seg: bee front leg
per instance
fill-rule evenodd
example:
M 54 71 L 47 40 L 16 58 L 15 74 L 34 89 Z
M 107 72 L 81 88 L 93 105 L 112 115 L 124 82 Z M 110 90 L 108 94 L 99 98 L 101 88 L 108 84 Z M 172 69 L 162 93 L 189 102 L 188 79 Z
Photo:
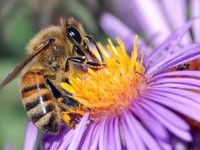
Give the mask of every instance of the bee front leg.
M 95 69 L 99 69 L 105 66 L 105 64 L 103 63 L 101 63 L 93 61 L 87 61 L 86 64 L 88 67 L 89 68 Z
M 83 66 L 84 63 L 85 65 L 86 57 L 84 56 L 77 56 L 73 57 L 69 57 L 66 62 L 65 67 L 65 71 L 69 71 L 69 63 L 73 63 L 74 64 Z

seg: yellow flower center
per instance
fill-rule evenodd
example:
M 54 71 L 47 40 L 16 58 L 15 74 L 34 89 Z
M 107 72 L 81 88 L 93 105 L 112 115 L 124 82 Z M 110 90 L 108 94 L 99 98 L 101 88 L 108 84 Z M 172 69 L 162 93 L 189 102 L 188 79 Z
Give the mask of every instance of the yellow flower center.
M 142 64 L 144 55 L 142 54 L 138 59 L 138 52 L 137 37 L 135 37 L 134 42 L 133 52 L 131 58 L 126 52 L 125 47 L 121 39 L 117 39 L 117 46 L 114 46 L 111 40 L 108 38 L 108 43 L 105 48 L 102 44 L 98 43 L 98 47 L 99 47 L 105 59 L 104 62 L 106 65 L 102 69 L 96 70 L 88 69 L 86 73 L 80 71 L 76 71 L 71 75 L 69 76 L 69 80 L 70 84 L 66 83 L 61 83 L 61 87 L 66 90 L 72 93 L 73 97 L 84 106 L 88 108 L 91 112 L 91 120 L 99 120 L 102 118 L 119 114 L 124 108 L 128 107 L 133 100 L 138 97 L 141 91 L 145 88 L 146 84 L 145 80 L 143 75 L 145 70 L 144 66 Z M 98 59 L 100 59 L 99 55 L 96 53 L 94 53 Z

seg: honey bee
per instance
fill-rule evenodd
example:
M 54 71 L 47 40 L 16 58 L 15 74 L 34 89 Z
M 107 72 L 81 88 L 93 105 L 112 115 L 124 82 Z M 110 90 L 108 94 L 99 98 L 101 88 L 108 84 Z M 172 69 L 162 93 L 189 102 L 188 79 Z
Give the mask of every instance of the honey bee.
M 56 26 L 50 26 L 40 31 L 28 44 L 26 48 L 28 55 L 23 61 L 19 63 L 16 67 L 3 81 L 0 85 L 0 89 L 1 89 L 21 73 L 22 75 L 20 85 L 22 101 L 29 118 L 33 121 L 38 128 L 46 132 L 54 134 L 58 133 L 61 125 L 64 124 L 70 127 L 74 127 L 77 122 L 87 109 L 70 95 L 72 94 L 63 90 L 59 86 L 62 81 L 68 82 L 68 76 L 79 66 L 84 71 L 85 68 L 92 68 L 97 69 L 103 67 L 103 58 L 96 43 L 91 36 L 87 35 L 83 27 L 79 22 L 72 18 L 67 19 L 61 18 L 60 20 L 60 24 Z M 89 42 L 94 44 L 101 58 L 100 62 L 89 49 Z

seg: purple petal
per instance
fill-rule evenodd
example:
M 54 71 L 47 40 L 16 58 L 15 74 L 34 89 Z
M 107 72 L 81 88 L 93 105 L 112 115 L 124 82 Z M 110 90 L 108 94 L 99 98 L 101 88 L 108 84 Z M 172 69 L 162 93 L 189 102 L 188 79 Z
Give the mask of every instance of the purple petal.
M 183 36 L 189 29 L 192 25 L 196 18 L 195 18 L 189 21 L 184 25 L 176 31 L 171 35 L 159 46 L 149 55 L 148 56 L 145 60 L 145 62 L 146 66 L 150 67 L 152 63 L 152 60 L 156 60 L 156 58 L 158 58 L 162 56 L 165 56 L 165 54 L 170 52 L 173 51 L 173 50 L 177 45 L 179 43 Z M 162 55 L 159 54 L 161 53 Z
M 62 142 L 63 138 L 67 135 L 70 129 L 63 126 L 59 132 L 59 134 L 57 135 L 51 135 L 47 133 L 44 133 L 43 138 L 43 149 L 58 149 L 60 145 L 61 143 L 62 145 Z
M 103 140 L 102 138 L 103 142 L 103 149 L 114 150 L 118 149 L 116 148 L 116 146 L 117 144 L 115 140 L 114 127 L 115 118 L 109 118 L 107 121 L 107 126 L 105 126 L 103 136 Z M 119 150 L 120 148 L 120 147 L 118 148 Z M 101 142 L 101 137 L 100 140 Z M 119 131 L 118 132 L 119 134 Z
M 107 147 L 105 146 L 109 146 L 107 144 L 107 141 L 104 139 L 108 136 L 104 134 L 107 134 L 105 131 L 106 128 L 108 128 L 108 122 L 109 121 L 105 120 L 103 121 L 102 122 L 102 126 L 100 130 L 102 131 L 100 131 L 99 144 L 99 150 L 105 150 L 103 149 Z
M 164 11 L 169 24 L 172 30 L 176 29 L 182 26 L 186 21 L 186 12 L 187 14 L 186 5 L 186 0 L 174 0 L 173 3 L 169 1 L 163 0 L 162 0 L 161 4 L 164 9 L 163 9 Z M 189 33 L 186 33 L 186 34 L 183 39 L 183 43 L 186 44 L 190 42 L 191 40 Z
M 200 83 L 199 79 L 187 78 L 180 78 L 176 77 L 178 78 L 161 78 L 158 80 L 154 80 L 149 82 L 148 84 L 152 87 L 160 88 L 164 88 L 169 87 L 177 89 L 177 88 L 179 89 L 199 90 L 200 90 Z M 182 90 L 181 94 L 184 91 Z M 189 92 L 190 91 L 186 91 L 184 92 Z M 197 77 L 197 73 L 196 76 L 194 75 L 196 77 Z M 183 93 L 185 94 L 187 93 Z M 197 96 L 199 96 L 198 94 Z
M 170 123 L 174 126 L 180 129 L 185 130 L 189 130 L 190 128 L 188 124 L 181 118 L 176 114 L 164 107 L 154 102 L 150 101 L 145 101 L 143 100 L 142 102 L 149 106 L 153 110 L 158 114 L 161 116 Z
M 73 138 L 74 134 L 74 130 L 70 129 L 72 130 L 70 130 L 66 133 L 65 131 L 65 133 L 61 139 L 58 140 L 61 140 L 61 144 L 60 144 L 58 149 L 60 150 L 64 150 L 67 149 L 71 142 Z
M 189 71 L 180 71 L 168 72 L 162 73 L 157 75 L 150 79 L 152 80 L 149 82 L 153 82 L 161 78 L 168 77 L 178 77 L 183 76 L 187 77 L 200 78 L 200 71 L 193 71 L 187 70 Z
M 25 150 L 35 149 L 34 148 L 36 142 L 38 131 L 37 127 L 32 123 L 34 122 L 29 121 L 27 125 L 25 136 L 23 148 Z
M 169 135 L 167 131 L 164 127 L 164 126 L 160 124 L 161 123 L 157 121 L 152 115 L 150 118 L 148 113 L 144 111 L 145 110 L 136 104 L 138 103 L 134 103 L 134 106 L 132 107 L 131 108 L 132 111 L 136 113 L 134 114 L 137 115 L 141 120 L 141 121 L 147 128 L 151 134 L 155 136 L 156 140 L 163 149 L 167 150 L 171 150 L 172 148 L 172 146 L 169 141 Z M 149 123 L 152 122 L 154 123 Z
M 121 150 L 122 148 L 122 143 L 120 133 L 120 127 L 121 127 L 119 123 L 119 119 L 117 116 L 114 121 L 114 135 L 116 147 L 116 150 Z
M 102 126 L 102 122 L 99 122 L 97 128 L 96 126 L 96 131 L 95 129 L 94 134 L 92 140 L 90 149 L 97 149 L 97 148 L 99 145 L 99 139 Z
M 127 150 L 128 149 L 139 149 L 139 147 L 143 149 L 145 148 L 143 147 L 144 145 L 143 143 L 136 132 L 136 130 L 134 126 L 132 126 L 131 120 L 128 118 L 124 118 L 126 117 L 122 116 L 122 125 L 125 136 L 125 141 Z M 128 113 L 125 113 L 125 115 L 127 114 L 128 116 Z
M 158 3 L 154 0 L 142 1 L 137 0 L 134 0 L 130 1 L 130 4 L 137 14 L 136 16 L 138 21 L 140 21 L 140 25 L 147 35 L 149 37 L 151 37 L 157 33 L 159 38 L 155 38 L 152 42 L 156 45 L 157 45 L 164 41 L 166 38 L 171 32 L 163 15 L 162 12 L 161 8 L 160 8 Z M 148 14 L 147 12 L 148 10 Z
M 192 17 L 195 17 L 200 16 L 200 1 L 198 0 L 191 0 L 190 3 L 191 1 L 191 6 L 190 10 L 192 11 L 191 13 Z M 193 26 L 193 30 L 192 30 L 194 35 L 196 43 L 198 41 L 199 43 L 200 39 L 200 21 L 199 19 L 195 21 Z
M 156 91 L 158 92 L 149 92 L 142 96 L 144 97 L 144 98 L 155 102 L 163 105 L 172 109 L 189 117 L 200 122 L 199 110 L 200 109 L 196 107 L 198 106 L 194 106 L 194 104 L 189 101 L 185 101 L 183 96 L 178 99 L 177 98 L 173 98 L 173 96 L 178 96 L 176 95 L 171 95 L 171 96 L 166 93 L 164 94 L 160 93 L 162 92 Z
M 187 78 L 172 78 L 168 77 L 170 78 L 163 78 L 148 84 L 151 86 L 156 86 L 161 84 L 172 83 L 177 83 L 185 85 L 189 85 L 199 87 L 199 91 L 200 89 L 200 81 L 199 79 Z
M 135 34 L 134 35 L 133 31 L 117 18 L 112 15 L 109 13 L 104 13 L 101 18 L 100 23 L 101 26 L 105 33 L 107 33 L 110 38 L 111 36 L 114 40 L 117 37 L 121 37 L 125 44 L 127 49 L 132 49 L 133 42 L 133 38 Z
M 129 128 L 130 134 L 132 134 L 132 138 L 133 136 L 132 140 L 134 140 L 136 144 L 137 148 L 137 149 L 141 149 L 141 150 L 145 149 L 145 142 L 143 142 L 143 138 L 145 137 L 140 137 L 140 134 L 137 130 L 136 126 L 134 125 L 134 121 L 133 117 L 134 118 L 129 110 L 128 110 L 124 112 L 123 117 L 125 118 L 125 122 L 126 122 Z
M 120 140 L 119 133 L 119 131 L 117 131 L 116 135 L 118 136 L 116 137 L 115 136 L 115 132 L 114 132 L 116 127 L 114 127 L 119 125 L 117 123 L 116 125 L 113 123 L 116 123 L 115 120 L 116 119 L 118 118 L 110 118 L 101 122 L 102 125 L 101 126 L 99 140 L 99 149 L 102 150 L 106 149 L 111 150 L 121 149 L 121 146 L 119 142 L 117 143 L 116 144 L 115 138 L 118 138 L 118 140 Z M 119 145 L 119 147 L 116 146 Z
M 130 108 L 138 118 L 140 118 L 141 121 L 145 126 L 153 135 L 159 139 L 161 139 L 163 141 L 169 141 L 169 137 L 168 133 L 164 127 L 159 123 L 161 122 L 159 122 L 152 117 L 149 117 L 149 113 L 148 115 L 142 108 L 137 105 L 137 103 L 134 103 L 134 106 L 130 107 Z M 153 122 L 153 124 L 152 124 L 148 122 Z
M 78 125 L 75 129 L 74 134 L 74 136 L 70 144 L 68 149 L 77 149 L 78 146 L 80 142 L 82 136 L 84 132 L 88 121 L 89 115 L 89 113 L 86 113 L 83 117 Z
M 174 126 L 159 114 L 154 111 L 151 107 L 146 104 L 143 103 L 145 102 L 139 102 L 138 100 L 138 104 L 142 107 L 147 111 L 159 121 L 170 131 L 177 136 L 186 141 L 191 141 L 192 139 L 192 138 L 189 133 L 189 132 L 176 127 L 177 126 Z
M 167 150 L 172 150 L 173 148 L 170 142 L 167 143 L 162 141 L 158 141 L 158 142 L 161 148 L 162 146 L 162 149 Z
M 92 123 L 89 127 L 89 130 L 86 136 L 82 145 L 80 145 L 81 148 L 80 149 L 84 150 L 85 149 L 89 149 L 91 145 L 91 141 L 93 137 L 93 134 L 94 136 L 96 129 L 97 131 L 98 125 L 96 123 Z
M 137 139 L 138 137 L 140 142 L 141 139 L 140 145 L 141 144 L 140 146 L 142 146 L 143 143 L 145 145 L 149 148 L 147 149 L 152 149 L 157 150 L 155 149 L 160 149 L 160 148 L 157 142 L 147 131 L 140 122 L 136 119 L 135 118 L 132 114 L 131 116 L 131 112 L 127 111 L 128 112 L 124 113 L 124 117 L 125 117 L 127 121 L 127 125 L 129 121 L 129 126 L 132 132 L 134 131 L 136 133 Z M 138 144 L 140 143 L 137 141 L 135 142 Z M 137 148 L 140 149 L 145 148 L 143 147 L 141 148 Z M 133 139 L 136 140 L 136 138 Z
M 162 84 L 156 85 L 157 88 L 171 88 L 178 89 L 176 88 L 181 89 L 196 90 L 199 90 L 200 86 L 199 84 L 195 85 L 186 84 L 180 83 L 166 83 Z
M 198 112 L 200 108 L 200 104 L 199 97 L 200 95 L 197 93 L 189 91 L 182 89 L 180 89 L 176 88 L 178 89 L 164 88 L 153 88 L 152 86 L 151 90 L 146 91 L 145 94 L 149 92 L 150 91 L 154 91 L 154 93 L 158 92 L 157 95 L 162 95 L 166 97 L 171 97 L 175 99 L 174 101 L 187 104 L 187 105 L 192 107 L 196 109 L 197 109 Z
M 158 73 L 165 70 L 173 67 L 186 62 L 194 60 L 200 57 L 200 45 L 198 45 L 194 47 L 193 46 L 188 49 L 188 51 L 184 51 L 184 54 L 183 51 L 179 51 L 175 54 L 171 55 L 171 57 L 167 57 L 167 58 L 151 67 L 147 72 L 148 77 L 149 76 L 155 73 L 156 72 Z

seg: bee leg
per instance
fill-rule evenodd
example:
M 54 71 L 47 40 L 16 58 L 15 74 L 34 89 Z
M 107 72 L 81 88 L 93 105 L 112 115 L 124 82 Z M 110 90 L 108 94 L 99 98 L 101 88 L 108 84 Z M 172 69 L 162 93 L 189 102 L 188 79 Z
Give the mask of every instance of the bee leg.
M 70 112 L 64 111 L 62 111 L 61 114 L 63 123 L 68 126 L 72 128 L 75 128 L 75 123 L 69 114 L 70 114 Z
M 47 85 L 50 90 L 53 94 L 55 98 L 58 98 L 62 97 L 62 96 L 61 92 L 57 89 L 49 79 L 47 76 L 45 77 L 44 77 L 46 85 Z
M 70 95 L 65 95 L 63 98 L 63 102 L 62 100 L 63 104 L 64 104 L 71 107 L 76 107 L 80 106 L 79 102 L 76 100 Z
M 87 60 L 86 65 L 88 65 L 89 68 L 95 69 L 99 69 L 105 66 L 105 64 L 103 63 L 101 63 L 93 61 L 88 61 Z
M 85 107 L 70 95 L 65 95 L 63 98 L 58 100 L 59 101 L 59 105 L 60 105 L 63 111 L 68 111 L 73 114 L 82 115 L 83 115 L 86 109 L 89 110 Z
M 81 105 L 78 101 L 77 101 L 71 96 L 68 95 L 64 96 L 65 97 L 59 99 L 58 102 L 60 104 L 58 104 L 62 110 L 61 114 L 62 114 L 63 121 L 66 125 L 71 127 L 74 128 L 75 128 L 76 123 L 78 123 L 79 122 L 81 117 L 83 116 L 86 111 L 86 109 L 82 106 Z
M 92 36 L 88 35 L 84 36 L 91 42 L 93 43 L 97 50 L 101 58 L 102 63 L 104 60 L 103 54 L 101 52 L 96 42 Z
M 69 69 L 69 64 L 70 62 L 74 64 L 84 65 L 83 64 L 85 63 L 86 59 L 86 57 L 84 56 L 77 56 L 73 57 L 69 57 L 66 62 L 65 67 L 65 71 L 68 71 Z

